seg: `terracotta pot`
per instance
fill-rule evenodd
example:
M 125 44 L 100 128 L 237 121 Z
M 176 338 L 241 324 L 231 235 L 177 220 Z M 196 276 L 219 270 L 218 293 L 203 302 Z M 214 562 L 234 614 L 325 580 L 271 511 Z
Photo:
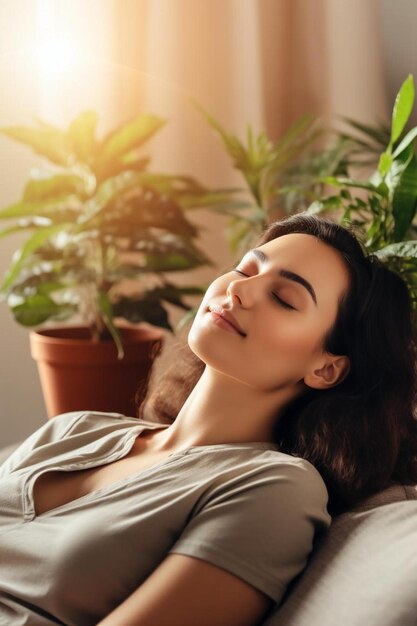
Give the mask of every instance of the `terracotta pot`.
M 119 327 L 125 354 L 122 360 L 117 360 L 117 347 L 112 339 L 94 342 L 87 327 L 71 327 L 53 328 L 31 331 L 30 336 L 31 355 L 37 363 L 48 418 L 64 412 L 83 410 L 92 410 L 121 413 L 130 416 L 136 416 L 138 407 L 145 393 L 154 357 L 160 351 L 163 341 L 163 331 L 157 328 Z M 138 404 L 134 402 L 138 391 Z

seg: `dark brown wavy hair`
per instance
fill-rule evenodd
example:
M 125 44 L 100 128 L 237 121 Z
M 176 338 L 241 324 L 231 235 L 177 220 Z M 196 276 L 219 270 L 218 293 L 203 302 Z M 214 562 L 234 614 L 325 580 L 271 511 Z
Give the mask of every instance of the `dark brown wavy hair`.
M 350 275 L 350 287 L 340 302 L 334 326 L 323 337 L 323 349 L 335 355 L 348 355 L 351 365 L 349 374 L 341 383 L 327 390 L 318 390 L 307 387 L 305 393 L 291 401 L 278 413 L 274 431 L 274 440 L 281 452 L 304 458 L 313 464 L 320 473 L 329 491 L 328 513 L 335 515 L 352 508 L 363 499 L 394 483 L 417 484 L 417 421 L 414 413 L 417 395 L 416 342 L 411 299 L 407 285 L 401 277 L 389 269 L 374 254 L 368 254 L 353 227 L 344 227 L 320 216 L 299 213 L 270 224 L 256 245 L 260 245 L 286 234 L 301 233 L 312 235 L 338 251 L 344 259 Z M 159 382 L 139 410 L 139 417 L 165 422 L 173 421 L 204 370 L 205 365 L 186 344 L 175 350 L 175 363 L 163 372 Z

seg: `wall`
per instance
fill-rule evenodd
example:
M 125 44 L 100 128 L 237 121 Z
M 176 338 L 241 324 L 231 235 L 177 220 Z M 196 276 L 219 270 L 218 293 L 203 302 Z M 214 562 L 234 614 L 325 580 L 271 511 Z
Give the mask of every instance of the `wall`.
M 117 104 L 112 97 L 116 69 L 109 56 L 112 49 L 114 30 L 112 26 L 113 5 L 96 0 L 85 3 L 56 0 L 3 0 L 0 4 L 0 83 L 2 91 L 0 101 L 0 126 L 33 124 L 38 117 L 63 127 L 84 108 L 97 108 L 101 114 L 99 133 L 105 132 L 117 117 Z M 0 425 L 0 447 L 23 439 L 44 423 L 46 415 L 35 362 L 31 358 L 29 344 L 29 329 L 22 327 L 15 322 L 6 304 L 2 302 L 0 306 L 1 351 L 0 368 L 0 392 L 1 402 Z M 19 201 L 30 170 L 45 167 L 45 162 L 27 148 L 0 135 L 0 207 L 5 207 Z M 52 65 L 49 72 L 44 72 L 40 82 L 38 73 L 40 61 L 34 56 L 35 45 L 46 35 L 59 36 L 57 24 L 76 34 L 83 49 L 79 50 L 82 67 L 75 77 L 70 70 L 66 72 Z M 24 234 L 0 240 L 0 273 L 2 277 L 8 267 L 13 253 L 25 239 Z M 0 222 L 0 231 L 7 227 L 7 222 Z M 92 29 L 90 25 L 100 23 L 100 28 Z M 84 18 L 80 20 L 80 8 Z M 46 58 L 46 62 L 55 60 Z
M 1 347 L 0 374 L 1 411 L 0 416 L 0 445 L 10 443 L 25 436 L 41 424 L 44 418 L 43 402 L 37 378 L 37 373 L 35 365 L 30 358 L 27 331 L 16 324 L 5 304 L 1 302 L 0 309 Z M 33 118 L 36 113 L 37 97 L 34 75 L 28 69 L 26 50 L 32 36 L 34 16 L 34 5 L 21 6 L 18 10 L 14 2 L 2 2 L 0 6 L 0 83 L 2 91 L 0 102 L 0 122 L 2 126 L 22 123 Z M 29 169 L 40 162 L 28 152 L 0 136 L 0 206 L 6 206 L 17 201 Z M 14 250 L 24 237 L 16 237 L 12 239 L 0 239 L 0 268 L 3 275 Z M 0 227 L 2 231 L 6 224 L 1 223 Z
M 390 100 L 390 107 L 394 104 L 395 96 L 401 84 L 409 73 L 413 73 L 415 82 L 417 82 L 417 41 L 416 36 L 417 14 L 417 3 L 413 0 L 379 0 L 381 23 L 381 29 L 384 45 L 384 59 L 386 70 L 387 87 Z M 413 125 L 417 125 L 417 106 L 415 106 L 413 115 L 410 120 Z

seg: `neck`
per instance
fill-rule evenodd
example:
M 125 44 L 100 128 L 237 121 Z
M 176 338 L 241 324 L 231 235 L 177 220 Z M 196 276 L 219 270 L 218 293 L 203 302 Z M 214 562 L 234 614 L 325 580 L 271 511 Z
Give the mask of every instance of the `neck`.
M 194 446 L 234 443 L 262 442 L 273 443 L 273 429 L 279 416 L 279 412 L 300 390 L 287 387 L 272 391 L 255 389 L 206 366 L 204 372 L 189 396 L 172 425 L 165 429 L 156 432 L 153 441 L 153 450 L 158 452 L 184 449 Z

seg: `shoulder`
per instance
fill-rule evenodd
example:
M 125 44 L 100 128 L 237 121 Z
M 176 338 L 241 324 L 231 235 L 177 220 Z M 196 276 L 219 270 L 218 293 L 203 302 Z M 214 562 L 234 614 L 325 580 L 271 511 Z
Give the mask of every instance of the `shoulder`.
M 322 507 L 326 507 L 329 497 L 328 489 L 321 475 L 314 465 L 305 459 L 270 449 L 265 449 L 242 453 L 238 450 L 231 456 L 230 460 L 233 467 L 232 478 L 239 476 L 242 488 L 251 489 L 255 487 L 259 487 L 259 494 L 264 493 L 267 497 L 275 494 L 291 493 L 291 500 L 294 504 L 297 500 L 301 504 L 315 503 Z
M 305 459 L 279 452 L 269 451 L 271 455 L 266 455 L 264 462 L 264 473 L 272 480 L 274 492 L 287 502 L 286 509 L 287 513 L 292 509 L 294 513 L 310 519 L 319 528 L 325 528 L 330 526 L 332 519 L 327 510 L 329 499 L 329 493 L 326 485 L 321 475 L 315 466 Z
M 241 578 L 276 601 L 280 599 L 289 581 L 302 570 L 311 551 L 316 533 L 325 532 L 331 524 L 331 518 L 327 510 L 328 492 L 320 475 L 310 463 L 298 458 L 271 450 L 241 452 L 233 450 L 229 453 L 213 454 L 211 464 L 221 456 L 213 487 L 199 499 L 185 528 L 170 552 L 202 559 Z
M 3 463 L 0 467 L 0 476 L 24 467 L 30 457 L 34 462 L 38 456 L 44 458 L 48 457 L 52 446 L 56 447 L 57 442 L 61 442 L 70 438 L 85 435 L 95 438 L 103 434 L 113 431 L 117 426 L 124 427 L 136 424 L 143 421 L 117 413 L 111 413 L 92 411 L 74 411 L 60 414 L 48 420 L 21 443 Z
M 324 480 L 317 468 L 310 462 L 303 458 L 279 452 L 272 452 L 275 457 L 276 469 L 281 475 L 287 477 L 292 483 L 295 488 L 305 497 L 309 495 L 327 501 L 329 497 L 328 489 Z
M 214 526 L 218 523 L 223 527 L 226 523 L 232 528 L 240 525 L 242 518 L 248 520 L 247 530 L 252 525 L 261 532 L 268 527 L 272 534 L 287 520 L 300 528 L 308 528 L 312 530 L 325 530 L 330 526 L 332 519 L 327 510 L 329 495 L 326 485 L 317 469 L 306 460 L 271 450 L 260 451 L 250 451 L 243 454 L 235 451 L 221 455 L 213 454 L 209 466 L 203 465 L 207 475 L 208 487 L 200 498 L 193 510 L 193 515 L 190 521 L 199 523 L 204 519 Z
M 81 412 L 65 413 L 57 416 L 52 420 L 57 420 L 64 428 L 68 426 L 67 434 L 75 434 L 92 430 L 93 431 L 101 429 L 111 429 L 140 424 L 146 425 L 149 423 L 140 419 L 115 412 L 91 411 L 79 411 Z

